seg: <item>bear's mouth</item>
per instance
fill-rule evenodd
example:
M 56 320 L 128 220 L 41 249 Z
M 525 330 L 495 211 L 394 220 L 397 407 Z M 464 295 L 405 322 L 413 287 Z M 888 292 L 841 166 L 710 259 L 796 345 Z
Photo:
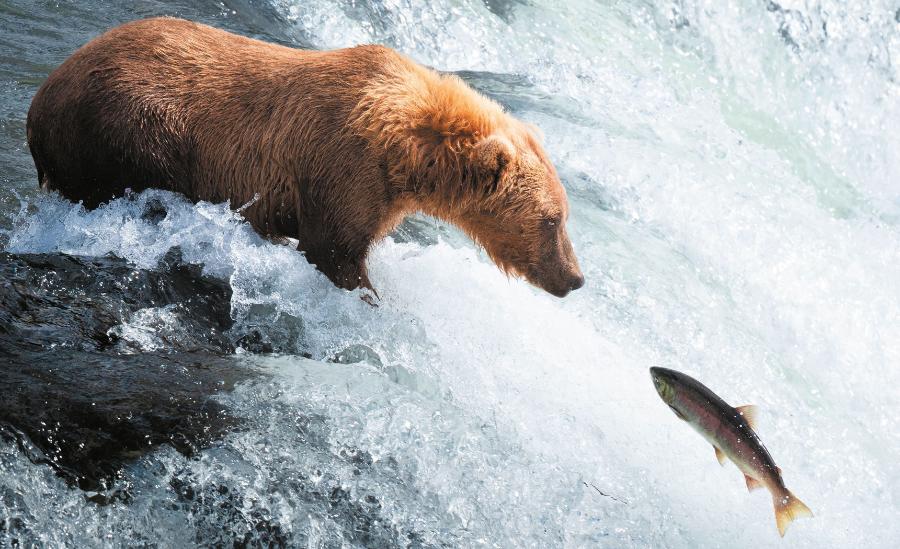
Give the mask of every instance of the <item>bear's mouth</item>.
M 559 289 L 541 288 L 543 289 L 552 295 L 559 298 L 563 298 L 567 296 L 571 291 L 570 289 Z
M 528 273 L 525 277 L 531 284 L 558 298 L 566 297 L 572 291 L 581 288 L 584 284 L 584 277 L 580 272 L 570 273 L 561 273 L 551 278 L 538 271 L 533 271 Z

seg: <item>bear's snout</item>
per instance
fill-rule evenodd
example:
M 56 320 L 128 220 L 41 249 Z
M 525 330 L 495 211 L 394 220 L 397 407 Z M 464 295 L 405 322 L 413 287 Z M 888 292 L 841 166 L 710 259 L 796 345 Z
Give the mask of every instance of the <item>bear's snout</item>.
M 560 298 L 565 297 L 572 291 L 576 290 L 582 287 L 585 281 L 584 276 L 579 272 L 578 272 L 565 275 L 559 283 L 544 284 L 540 284 L 541 288 L 553 295 Z
M 569 286 L 569 290 L 572 291 L 579 289 L 584 286 L 585 279 L 583 274 L 579 273 L 573 277 L 570 282 Z
M 586 280 L 581 271 L 571 243 L 564 231 L 561 227 L 554 239 L 544 246 L 544 254 L 537 266 L 531 269 L 527 277 L 532 283 L 554 296 L 562 298 L 572 291 L 582 288 Z

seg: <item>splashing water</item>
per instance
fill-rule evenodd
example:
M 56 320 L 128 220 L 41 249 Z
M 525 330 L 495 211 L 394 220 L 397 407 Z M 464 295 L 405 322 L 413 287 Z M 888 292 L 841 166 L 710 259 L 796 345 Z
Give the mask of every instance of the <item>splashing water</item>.
M 142 268 L 153 268 L 172 246 L 180 246 L 184 259 L 231 283 L 235 335 L 255 330 L 279 356 L 261 356 L 239 349 L 238 359 L 268 374 L 221 399 L 249 423 L 191 460 L 165 448 L 140 458 L 129 472 L 134 501 L 97 507 L 10 447 L 0 445 L 2 507 L 43 543 L 72 545 L 160 540 L 171 545 L 241 539 L 317 546 L 358 545 L 479 546 L 754 547 L 778 542 L 770 499 L 760 491 L 749 496 L 736 468 L 717 466 L 712 450 L 673 416 L 657 398 L 646 369 L 657 364 L 691 373 L 733 405 L 753 403 L 761 407 L 759 434 L 784 472 L 785 482 L 817 515 L 792 526 L 784 542 L 796 547 L 893 546 L 900 537 L 900 436 L 896 427 L 900 387 L 900 135 L 900 28 L 895 5 L 880 1 L 673 2 L 411 1 L 273 1 L 270 7 L 282 23 L 279 33 L 322 49 L 375 41 L 396 47 L 423 63 L 459 74 L 519 116 L 540 126 L 572 201 L 570 232 L 588 284 L 562 301 L 505 276 L 453 229 L 431 219 L 415 218 L 373 251 L 369 273 L 382 298 L 377 309 L 333 286 L 294 250 L 259 238 L 227 205 L 191 204 L 171 193 L 150 191 L 88 211 L 54 197 L 30 197 L 27 211 L 9 207 L 8 252 L 114 253 Z M 157 332 L 176 329 L 162 308 L 146 309 L 118 329 L 132 346 L 159 349 Z M 158 223 L 142 217 L 154 200 L 168 212 Z

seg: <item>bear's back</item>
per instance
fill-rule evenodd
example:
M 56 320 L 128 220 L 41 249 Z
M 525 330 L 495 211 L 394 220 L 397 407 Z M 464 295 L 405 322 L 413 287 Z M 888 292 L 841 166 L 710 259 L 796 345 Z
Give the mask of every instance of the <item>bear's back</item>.
M 174 18 L 153 18 L 128 23 L 110 30 L 79 49 L 49 76 L 33 99 L 28 121 L 29 142 L 43 185 L 91 207 L 125 191 L 122 181 L 135 190 L 153 186 L 179 191 L 194 199 L 240 202 L 253 198 L 260 179 L 273 180 L 283 188 L 289 175 L 284 169 L 292 165 L 319 166 L 322 157 L 355 157 L 359 151 L 330 151 L 337 135 L 348 131 L 348 120 L 370 81 L 379 79 L 383 71 L 396 64 L 399 54 L 378 45 L 328 51 L 313 51 L 290 48 L 228 33 L 208 26 Z

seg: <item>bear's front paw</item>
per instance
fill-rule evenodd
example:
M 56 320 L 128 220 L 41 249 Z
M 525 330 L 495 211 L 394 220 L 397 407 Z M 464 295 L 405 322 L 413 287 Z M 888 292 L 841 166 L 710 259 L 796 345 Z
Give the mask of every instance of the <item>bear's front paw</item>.
M 378 298 L 377 296 L 369 293 L 363 293 L 360 297 L 360 299 L 369 305 L 373 307 L 378 307 L 376 301 Z

